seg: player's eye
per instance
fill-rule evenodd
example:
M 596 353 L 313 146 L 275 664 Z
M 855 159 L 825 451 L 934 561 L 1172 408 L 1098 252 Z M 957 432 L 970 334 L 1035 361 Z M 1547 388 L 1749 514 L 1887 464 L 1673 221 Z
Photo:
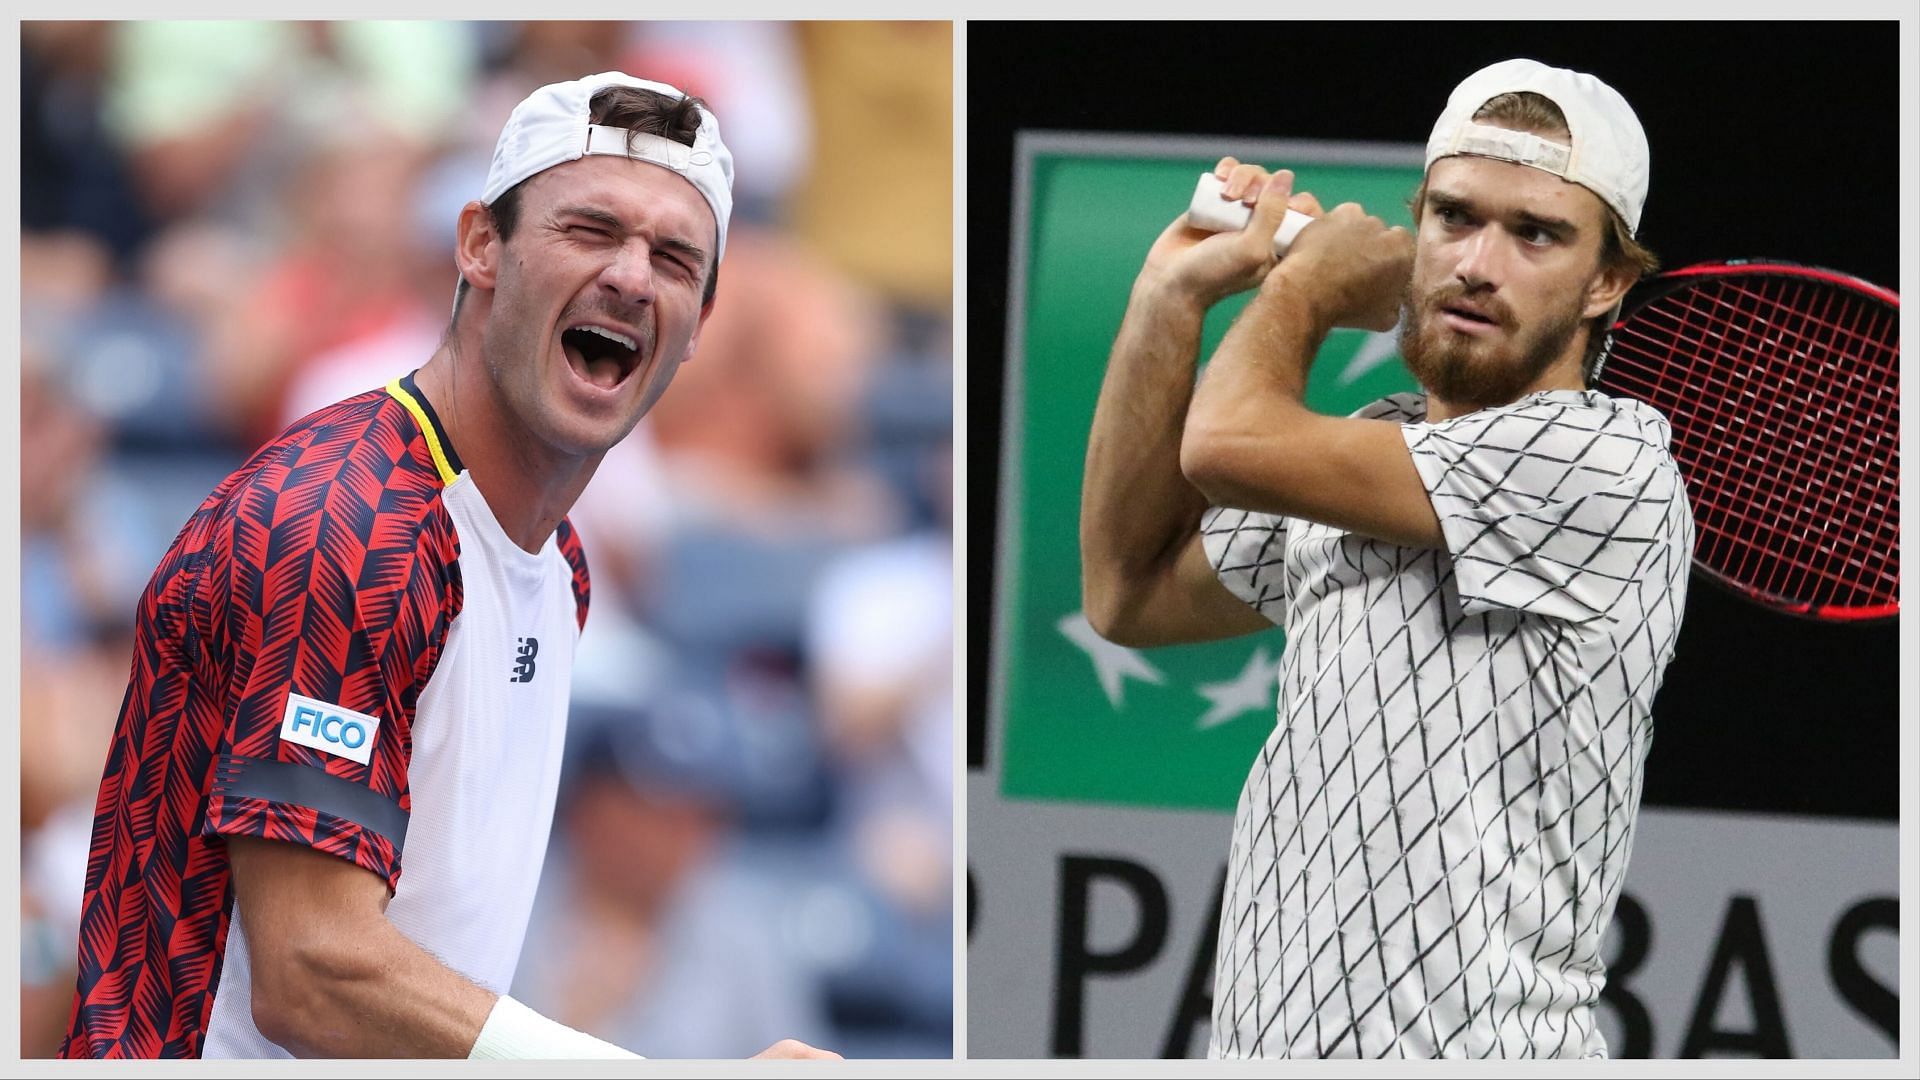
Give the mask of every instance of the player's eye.
M 1442 224 L 1452 227 L 1461 226 L 1467 224 L 1467 215 L 1457 207 L 1441 206 L 1436 209 L 1436 215 Z
M 1557 241 L 1557 236 L 1547 228 L 1536 225 L 1522 227 L 1519 231 L 1519 235 L 1523 242 L 1531 246 L 1547 246 Z
M 673 271 L 684 276 L 691 277 L 698 273 L 698 268 L 691 259 L 683 254 L 668 251 L 660 253 L 662 257 Z

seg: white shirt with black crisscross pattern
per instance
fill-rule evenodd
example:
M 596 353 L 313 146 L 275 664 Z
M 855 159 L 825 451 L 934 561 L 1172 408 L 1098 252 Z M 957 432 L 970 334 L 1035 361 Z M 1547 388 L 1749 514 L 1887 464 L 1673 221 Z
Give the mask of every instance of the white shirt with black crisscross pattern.
M 1694 527 L 1664 417 L 1645 405 L 1592 392 L 1552 391 L 1442 422 L 1426 423 L 1424 397 L 1394 394 L 1355 415 L 1399 422 L 1446 539 L 1446 550 L 1408 549 L 1307 521 L 1230 509 L 1211 510 L 1202 522 L 1206 552 L 1224 584 L 1288 633 L 1274 728 L 1254 763 L 1237 807 L 1221 918 L 1210 1056 L 1604 1056 L 1592 1009 L 1605 979 L 1600 946 L 1626 871 L 1651 729 L 1650 706 L 1674 647 L 1684 606 Z

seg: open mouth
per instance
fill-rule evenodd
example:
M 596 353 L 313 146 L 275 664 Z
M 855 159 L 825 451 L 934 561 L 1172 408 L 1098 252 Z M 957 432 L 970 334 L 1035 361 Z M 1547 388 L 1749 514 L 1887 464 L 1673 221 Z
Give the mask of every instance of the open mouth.
M 637 368 L 639 356 L 637 343 L 626 335 L 600 326 L 583 324 L 568 328 L 561 335 L 562 347 L 569 363 L 582 379 L 602 389 L 614 389 Z

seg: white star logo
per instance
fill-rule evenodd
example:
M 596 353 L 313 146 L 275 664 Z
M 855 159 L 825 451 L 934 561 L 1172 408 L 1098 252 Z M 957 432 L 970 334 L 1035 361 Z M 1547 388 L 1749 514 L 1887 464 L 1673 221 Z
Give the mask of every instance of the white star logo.
M 1386 332 L 1369 332 L 1364 340 L 1338 376 L 1337 384 L 1341 386 L 1350 385 L 1391 359 L 1396 355 L 1399 328 L 1397 324 Z
M 1109 642 L 1095 632 L 1081 610 L 1062 618 L 1056 625 L 1061 633 L 1086 653 L 1093 664 L 1100 684 L 1113 708 L 1117 710 L 1122 707 L 1125 679 L 1131 677 L 1157 685 L 1165 683 L 1165 675 L 1133 649 Z
M 1278 656 L 1269 660 L 1267 647 L 1261 644 L 1254 652 L 1240 674 L 1231 680 L 1198 685 L 1197 691 L 1211 702 L 1211 708 L 1197 720 L 1197 730 L 1207 730 L 1255 709 L 1273 710 L 1276 706 L 1277 680 L 1281 664 Z

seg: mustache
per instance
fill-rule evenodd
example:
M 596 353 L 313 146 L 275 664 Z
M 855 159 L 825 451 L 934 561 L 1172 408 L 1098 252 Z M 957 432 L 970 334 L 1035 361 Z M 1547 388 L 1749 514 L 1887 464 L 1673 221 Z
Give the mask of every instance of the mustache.
M 1497 322 L 1501 327 L 1512 328 L 1514 323 L 1512 310 L 1504 301 L 1490 294 L 1475 295 L 1476 290 L 1456 283 L 1438 288 L 1429 293 L 1423 304 L 1426 310 L 1437 313 L 1455 301 L 1468 301 L 1483 314 Z

